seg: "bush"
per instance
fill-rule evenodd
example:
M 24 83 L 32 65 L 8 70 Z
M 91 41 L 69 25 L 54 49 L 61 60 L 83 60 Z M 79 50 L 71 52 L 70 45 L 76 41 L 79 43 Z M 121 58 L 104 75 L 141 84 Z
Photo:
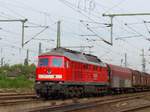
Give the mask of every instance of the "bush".
M 3 88 L 8 89 L 31 89 L 29 90 L 33 89 L 34 81 L 36 66 L 34 64 L 30 65 L 27 65 L 18 64 L 10 66 L 6 65 L 2 67 L 0 67 L 0 88 L 5 89 Z
M 16 89 L 21 88 L 21 89 L 25 88 L 32 89 L 33 87 L 33 85 L 34 81 L 30 80 L 29 80 L 24 76 L 18 76 L 14 78 L 6 77 L 8 76 L 2 76 L 1 74 L 0 79 L 0 88 L 9 88 L 7 89 L 12 88 L 10 89 L 15 88 Z
M 35 72 L 36 66 L 34 64 L 30 65 L 29 65 L 15 64 L 17 65 L 7 66 L 0 67 L 0 75 L 2 75 L 10 77 L 24 76 L 28 78 L 29 79 L 33 78 L 32 79 L 35 77 Z

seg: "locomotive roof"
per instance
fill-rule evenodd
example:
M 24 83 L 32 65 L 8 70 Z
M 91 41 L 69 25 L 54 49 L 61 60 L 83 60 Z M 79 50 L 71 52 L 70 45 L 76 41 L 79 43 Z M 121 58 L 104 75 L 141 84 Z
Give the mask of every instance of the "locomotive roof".
M 55 48 L 53 49 L 49 52 L 41 54 L 40 56 L 47 55 L 56 55 L 65 56 L 72 60 L 81 62 L 86 63 L 99 65 L 104 66 L 105 66 L 107 65 L 103 63 L 99 58 L 95 56 L 90 54 L 86 54 L 81 52 L 76 51 L 64 48 Z

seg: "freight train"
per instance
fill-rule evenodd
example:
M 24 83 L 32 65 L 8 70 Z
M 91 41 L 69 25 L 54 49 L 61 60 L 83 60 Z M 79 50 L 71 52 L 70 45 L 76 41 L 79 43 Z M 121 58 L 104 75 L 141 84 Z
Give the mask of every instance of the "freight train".
M 38 64 L 36 70 L 36 76 L 35 89 L 38 96 L 46 98 L 51 97 L 76 97 L 97 96 L 107 94 L 115 94 L 124 93 L 135 92 L 146 91 L 150 90 L 150 74 L 127 68 L 110 64 L 107 64 L 102 61 L 97 57 L 93 55 L 71 50 L 64 48 L 54 48 L 52 51 L 39 55 L 38 59 Z

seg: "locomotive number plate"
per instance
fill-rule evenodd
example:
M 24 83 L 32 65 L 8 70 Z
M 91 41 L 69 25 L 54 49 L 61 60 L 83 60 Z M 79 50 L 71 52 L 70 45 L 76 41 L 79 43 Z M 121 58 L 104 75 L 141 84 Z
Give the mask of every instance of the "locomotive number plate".
M 58 74 L 52 75 L 40 74 L 39 73 L 39 78 L 62 78 L 62 75 Z

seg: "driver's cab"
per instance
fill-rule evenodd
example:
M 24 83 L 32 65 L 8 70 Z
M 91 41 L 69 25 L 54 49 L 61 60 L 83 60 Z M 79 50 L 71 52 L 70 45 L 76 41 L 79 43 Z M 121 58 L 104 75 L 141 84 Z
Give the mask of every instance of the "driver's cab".
M 38 65 L 36 71 L 36 80 L 62 80 L 63 78 L 64 61 L 64 57 L 62 56 L 49 55 L 45 55 L 43 56 L 39 56 Z

